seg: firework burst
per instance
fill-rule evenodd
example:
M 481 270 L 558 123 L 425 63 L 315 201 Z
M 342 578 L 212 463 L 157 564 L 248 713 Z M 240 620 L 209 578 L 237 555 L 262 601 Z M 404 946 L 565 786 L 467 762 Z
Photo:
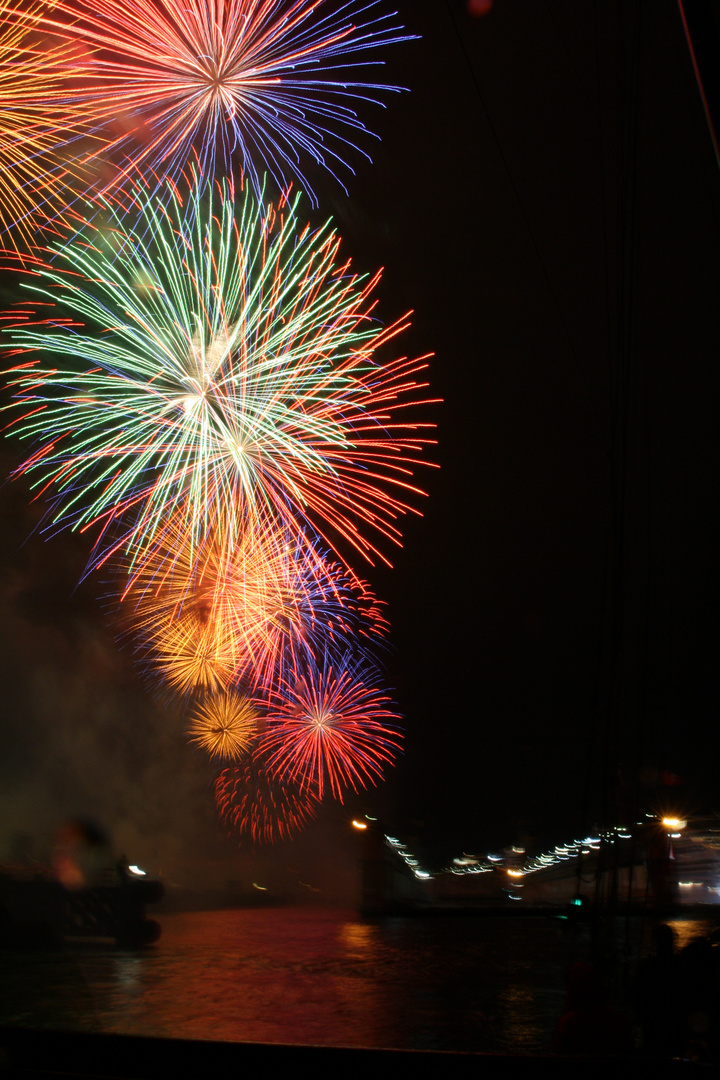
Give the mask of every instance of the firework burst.
M 366 664 L 354 663 L 348 656 L 338 663 L 327 658 L 288 678 L 284 685 L 270 695 L 266 719 L 267 728 L 260 744 L 271 776 L 291 778 L 302 789 L 322 800 L 326 787 L 342 802 L 344 788 L 356 791 L 378 781 L 385 766 L 393 762 L 400 747 L 400 736 L 396 726 L 399 717 L 390 707 L 390 698 L 379 688 L 377 673 Z
M 407 38 L 393 16 L 381 13 L 375 0 L 345 0 L 339 5 L 320 0 L 138 0 L 130 6 L 122 0 L 97 0 L 91 7 L 80 0 L 57 0 L 54 17 L 46 22 L 71 47 L 74 60 L 61 101 L 76 112 L 104 142 L 102 155 L 117 153 L 125 173 L 149 172 L 176 177 L 194 154 L 208 176 L 237 160 L 259 193 L 263 171 L 269 172 L 282 190 L 294 178 L 310 191 L 302 161 L 311 159 L 335 175 L 355 137 L 369 134 L 354 108 L 360 103 L 376 102 L 396 87 L 358 80 L 357 69 L 377 67 L 378 61 L 366 53 Z
M 169 685 L 185 695 L 241 681 L 258 689 L 272 684 L 279 670 L 301 654 L 331 650 L 341 655 L 354 643 L 366 648 L 381 642 L 388 626 L 381 606 L 365 583 L 336 563 L 323 558 L 311 544 L 269 534 L 246 533 L 235 551 L 224 551 L 215 534 L 196 549 L 175 539 L 176 529 L 167 530 L 168 547 L 156 553 L 156 562 L 134 577 L 125 594 L 123 605 L 128 629 L 135 636 L 139 653 L 149 658 L 152 674 L 160 673 Z
M 151 638 L 154 664 L 154 673 L 159 672 L 170 687 L 184 695 L 194 694 L 200 691 L 216 692 L 230 685 L 234 672 L 234 658 L 230 642 L 223 636 L 222 626 L 212 620 L 203 620 L 192 614 L 186 614 L 171 622 L 158 626 Z
M 120 576 L 125 626 L 148 670 L 190 701 L 189 740 L 215 759 L 234 763 L 216 779 L 216 800 L 223 822 L 258 843 L 289 838 L 313 817 L 321 798 L 374 784 L 400 748 L 397 718 L 369 655 L 388 627 L 379 604 L 348 563 L 353 551 L 372 563 L 401 538 L 399 520 L 422 493 L 413 480 L 434 425 L 416 421 L 415 407 L 425 405 L 425 359 L 386 358 L 407 316 L 384 328 L 376 316 L 375 277 L 353 274 L 329 222 L 315 230 L 300 223 L 290 186 L 310 169 L 319 165 L 336 175 L 355 136 L 368 134 L 354 107 L 399 88 L 356 79 L 369 66 L 368 50 L 403 40 L 402 30 L 370 0 L 139 0 L 0 0 L 0 232 L 9 232 L 31 301 L 3 317 L 13 400 L 8 428 L 33 446 L 19 470 L 49 502 L 47 529 L 91 530 L 95 539 L 87 569 L 105 565 Z M 281 193 L 274 205 L 265 198 L 265 184 Z
M 215 799 L 220 818 L 227 827 L 257 843 L 274 843 L 292 838 L 316 816 L 319 803 L 308 793 L 300 791 L 298 785 L 287 778 L 280 780 L 269 775 L 261 754 L 256 751 L 241 765 L 228 767 L 222 770 L 215 781 Z
M 7 333 L 18 359 L 11 376 L 19 416 L 9 427 L 38 446 L 20 469 L 41 489 L 54 489 L 53 525 L 99 529 L 91 565 L 120 550 L 132 566 L 152 561 L 165 542 L 166 524 L 181 515 L 193 551 L 214 531 L 224 551 L 232 551 L 250 528 L 302 538 L 308 533 L 332 545 L 345 540 L 371 561 L 379 552 L 372 534 L 400 542 L 397 520 L 419 491 L 411 479 L 430 424 L 417 424 L 406 407 L 417 399 L 423 360 L 379 362 L 375 354 L 407 324 L 402 320 L 385 329 L 374 319 L 372 293 L 378 278 L 360 279 L 338 260 L 338 239 L 327 226 L 315 232 L 300 226 L 290 205 L 266 213 L 250 196 L 236 197 L 225 182 L 205 198 L 191 185 L 185 203 L 176 189 L 166 209 L 144 188 L 135 189 L 134 222 L 114 204 L 105 203 L 105 225 L 77 218 L 77 235 L 36 255 L 26 279 L 37 303 L 10 320 Z
M 210 756 L 232 761 L 238 760 L 247 753 L 257 735 L 258 709 L 247 696 L 232 692 L 211 695 L 198 705 L 192 717 L 188 733 L 191 742 L 205 750 Z

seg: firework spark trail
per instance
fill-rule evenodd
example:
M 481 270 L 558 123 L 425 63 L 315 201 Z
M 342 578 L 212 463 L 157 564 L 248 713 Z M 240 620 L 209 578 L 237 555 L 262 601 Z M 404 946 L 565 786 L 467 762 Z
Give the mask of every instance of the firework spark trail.
M 403 319 L 385 329 L 374 319 L 371 293 L 378 280 L 354 276 L 338 258 L 338 239 L 327 225 L 315 231 L 299 226 L 294 205 L 267 212 L 247 194 L 236 198 L 225 181 L 204 196 L 191 184 L 184 201 L 176 189 L 167 207 L 141 186 L 134 191 L 135 224 L 113 202 L 105 202 L 105 223 L 77 218 L 77 235 L 38 254 L 25 278 L 37 305 L 11 318 L 6 333 L 19 360 L 10 373 L 20 415 L 9 427 L 21 437 L 40 444 L 21 468 L 40 490 L 53 489 L 53 525 L 100 529 L 90 565 L 118 551 L 134 565 L 153 558 L 167 524 L 178 512 L 187 516 L 189 540 L 195 548 L 215 528 L 228 551 L 234 549 L 248 526 L 318 537 L 334 550 L 345 540 L 370 561 L 379 553 L 373 534 L 401 542 L 397 519 L 420 491 L 411 478 L 431 424 L 417 423 L 406 406 L 418 403 L 424 359 L 379 362 L 374 355 L 407 324 Z M 72 313 L 63 320 L 51 305 Z
M 270 693 L 267 706 L 266 731 L 261 739 L 260 750 L 265 757 L 269 774 L 275 778 L 290 777 L 302 790 L 322 799 L 327 785 L 334 797 L 343 800 L 343 789 L 358 790 L 378 781 L 385 765 L 392 763 L 400 748 L 400 735 L 396 725 L 399 717 L 390 707 L 390 698 L 379 688 L 377 670 L 346 655 L 340 663 L 324 657 L 289 676 L 282 687 Z
M 401 88 L 357 79 L 356 69 L 376 66 L 379 61 L 366 53 L 409 38 L 395 22 L 396 13 L 384 14 L 375 0 L 347 0 L 339 6 L 319 0 L 137 0 L 130 6 L 123 0 L 94 0 L 91 10 L 83 0 L 56 0 L 55 13 L 45 24 L 72 46 L 74 59 L 65 90 L 56 94 L 63 106 L 74 110 L 105 143 L 100 153 L 107 156 L 119 150 L 126 175 L 149 170 L 176 178 L 195 153 L 205 176 L 229 167 L 235 157 L 259 194 L 265 170 L 282 190 L 294 179 L 313 197 L 302 158 L 312 159 L 336 176 L 347 152 L 358 150 L 353 139 L 370 134 L 356 112 L 357 104 L 380 103 L 385 94 Z

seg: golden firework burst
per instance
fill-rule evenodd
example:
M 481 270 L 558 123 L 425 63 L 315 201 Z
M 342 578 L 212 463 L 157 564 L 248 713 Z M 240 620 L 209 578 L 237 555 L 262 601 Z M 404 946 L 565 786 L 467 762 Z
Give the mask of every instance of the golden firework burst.
M 169 685 L 184 695 L 199 691 L 216 692 L 225 688 L 229 684 L 234 670 L 233 651 L 223 632 L 223 625 L 215 621 L 203 621 L 191 613 L 183 616 L 174 622 L 160 627 L 153 640 L 154 652 L 156 663 Z
M 213 695 L 198 706 L 192 718 L 188 733 L 191 741 L 206 750 L 210 756 L 232 761 L 237 761 L 249 750 L 257 734 L 259 714 L 251 699 L 244 695 L 232 692 Z

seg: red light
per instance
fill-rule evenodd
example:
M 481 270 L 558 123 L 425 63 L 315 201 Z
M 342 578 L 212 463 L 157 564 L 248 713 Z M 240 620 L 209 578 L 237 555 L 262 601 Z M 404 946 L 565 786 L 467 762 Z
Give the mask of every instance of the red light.
M 479 17 L 488 14 L 491 9 L 493 4 L 493 0 L 467 0 L 467 10 L 470 15 L 474 17 Z

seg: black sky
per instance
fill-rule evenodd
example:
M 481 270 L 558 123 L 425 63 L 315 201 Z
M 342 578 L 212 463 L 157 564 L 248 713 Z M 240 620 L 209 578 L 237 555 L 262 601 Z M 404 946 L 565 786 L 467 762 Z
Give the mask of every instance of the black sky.
M 427 827 L 450 828 L 463 844 L 498 843 L 524 831 L 541 839 L 593 824 L 601 809 L 600 761 L 609 744 L 627 801 L 683 798 L 693 809 L 713 803 L 717 737 L 716 642 L 717 304 L 719 273 L 720 179 L 676 3 L 533 3 L 497 0 L 485 18 L 469 18 L 464 2 L 402 5 L 402 14 L 423 40 L 403 47 L 410 93 L 388 111 L 381 148 L 360 178 L 367 258 L 384 264 L 386 295 L 416 309 L 412 348 L 436 350 L 431 382 L 446 401 L 438 413 L 440 474 L 430 478 L 426 517 L 408 528 L 405 551 L 380 591 L 391 599 L 400 698 L 406 711 L 408 751 L 401 779 L 406 804 Z M 664 769 L 684 779 L 670 791 L 655 781 Z M 613 640 L 606 629 L 614 616 L 619 624 Z M 620 517 L 613 510 L 624 487 Z
M 406 521 L 404 549 L 393 556 L 394 569 L 367 571 L 392 621 L 391 679 L 406 720 L 406 756 L 381 789 L 364 800 L 405 835 L 416 834 L 448 851 L 501 846 L 526 834 L 553 843 L 591 826 L 599 813 L 603 754 L 608 749 L 627 800 L 683 799 L 689 810 L 712 806 L 718 749 L 717 638 L 718 297 L 720 293 L 720 177 L 674 0 L 496 0 L 487 16 L 472 18 L 464 0 L 404 0 L 397 4 L 406 28 L 422 38 L 387 50 L 384 77 L 411 89 L 364 119 L 382 137 L 343 191 L 321 182 L 321 209 L 333 215 L 358 270 L 385 269 L 378 296 L 385 319 L 415 310 L 402 350 L 418 355 L 433 350 L 431 378 L 438 427 L 437 472 L 426 471 L 424 517 Z M 97 582 L 72 592 L 83 563 L 82 542 L 65 538 L 19 546 L 33 520 L 21 487 L 2 493 L 7 814 L 24 826 L 33 802 L 53 804 L 48 789 L 84 777 L 83 803 L 111 816 L 107 779 L 121 760 L 123 817 L 143 832 L 141 797 L 156 791 L 158 830 L 203 795 L 203 781 L 182 762 L 181 732 L 169 736 L 104 624 Z M 52 708 L 37 699 L 46 681 L 63 700 L 56 730 L 48 732 Z M 78 711 L 67 685 L 73 665 L 86 695 Z M 664 769 L 684 781 L 671 789 L 658 783 Z M 57 804 L 69 810 L 74 799 L 63 791 Z

